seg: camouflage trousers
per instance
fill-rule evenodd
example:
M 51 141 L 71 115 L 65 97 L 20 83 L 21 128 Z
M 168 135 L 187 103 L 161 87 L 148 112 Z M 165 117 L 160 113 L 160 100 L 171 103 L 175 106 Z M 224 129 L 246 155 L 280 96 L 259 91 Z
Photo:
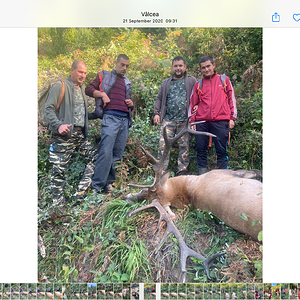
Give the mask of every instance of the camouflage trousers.
M 168 138 L 172 138 L 181 131 L 183 127 L 184 127 L 186 122 L 185 121 L 181 122 L 179 122 L 167 121 L 163 120 L 160 132 L 159 147 L 158 155 L 158 159 L 160 159 L 163 153 L 165 143 L 163 135 L 163 129 L 166 125 L 167 130 L 167 134 Z M 188 133 L 184 135 L 177 141 L 179 149 L 178 160 L 178 166 L 177 173 L 184 171 L 187 171 L 189 164 L 189 135 Z M 169 154 L 163 166 L 163 167 L 165 171 L 168 167 L 169 161 Z
M 94 167 L 97 155 L 97 150 L 90 142 L 87 138 L 85 138 L 82 132 L 74 130 L 70 138 L 66 139 L 62 137 L 57 135 L 53 136 L 52 144 L 50 148 L 49 155 L 49 160 L 52 165 L 51 182 L 51 188 L 53 199 L 53 203 L 58 204 L 64 202 L 63 188 L 65 184 L 64 175 L 69 163 L 71 157 L 75 150 L 86 158 L 87 162 L 86 168 L 82 178 L 79 184 L 77 192 L 83 192 L 87 190 L 91 184 L 94 171 Z

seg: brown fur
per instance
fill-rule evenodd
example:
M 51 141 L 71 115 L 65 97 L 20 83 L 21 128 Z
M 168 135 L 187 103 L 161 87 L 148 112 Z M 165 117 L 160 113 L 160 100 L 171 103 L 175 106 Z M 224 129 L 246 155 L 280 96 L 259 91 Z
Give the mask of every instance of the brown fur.
M 214 170 L 200 176 L 181 176 L 168 179 L 169 174 L 165 174 L 161 179 L 159 183 L 153 191 L 148 190 L 147 196 L 145 198 L 151 201 L 156 198 L 167 211 L 174 217 L 176 216 L 170 211 L 169 206 L 181 209 L 187 208 L 190 203 L 197 209 L 210 211 L 232 228 L 251 237 L 255 240 L 258 240 L 258 234 L 262 229 L 262 183 L 256 180 L 247 178 L 249 174 L 246 172 L 241 175 L 240 171 L 220 170 Z M 248 220 L 246 221 L 236 214 L 240 214 L 238 213 L 247 215 Z M 252 227 L 252 221 L 259 221 L 259 224 Z

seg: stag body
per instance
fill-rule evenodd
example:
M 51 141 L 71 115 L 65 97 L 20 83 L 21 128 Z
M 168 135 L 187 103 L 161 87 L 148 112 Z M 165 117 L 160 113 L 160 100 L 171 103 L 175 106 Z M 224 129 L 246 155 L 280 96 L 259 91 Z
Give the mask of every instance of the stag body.
M 199 176 L 191 175 L 175 177 L 168 179 L 169 173 L 162 176 L 155 189 L 144 189 L 133 196 L 140 200 L 146 199 L 150 201 L 155 197 L 171 216 L 173 220 L 176 218 L 174 213 L 171 211 L 170 206 L 181 209 L 187 208 L 191 203 L 195 209 L 210 211 L 232 228 L 257 240 L 258 234 L 262 229 L 262 182 L 248 177 L 257 175 L 251 171 L 214 170 Z M 247 215 L 248 221 L 243 220 L 238 213 Z M 252 226 L 252 221 L 259 221 L 259 224 Z M 133 199 L 132 195 L 128 195 L 126 199 Z
M 191 204 L 197 209 L 210 211 L 232 228 L 257 240 L 258 234 L 262 229 L 262 184 L 260 181 L 243 177 L 241 175 L 246 176 L 247 172 L 236 171 L 224 170 L 214 170 L 199 176 L 181 176 L 172 178 L 165 181 L 161 181 L 156 190 L 157 198 L 161 205 L 162 205 L 174 219 L 175 215 L 169 208 L 169 206 L 182 209 Z M 240 213 L 245 214 L 249 221 L 244 220 L 236 214 Z M 259 225 L 251 226 L 252 221 L 259 221 Z

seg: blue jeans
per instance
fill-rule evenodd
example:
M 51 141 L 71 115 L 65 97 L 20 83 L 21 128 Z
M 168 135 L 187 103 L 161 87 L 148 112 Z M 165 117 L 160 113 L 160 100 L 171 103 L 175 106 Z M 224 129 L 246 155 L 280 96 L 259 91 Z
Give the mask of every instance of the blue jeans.
M 130 120 L 126 117 L 121 117 L 109 114 L 104 114 L 103 119 L 101 124 L 102 128 L 101 139 L 98 146 L 98 154 L 95 166 L 94 175 L 92 181 L 92 189 L 96 191 L 100 191 L 105 188 L 107 184 L 116 180 L 115 171 L 115 162 L 121 160 L 126 144 L 127 139 L 128 135 L 129 126 L 128 125 Z
M 217 137 L 212 139 L 214 143 L 216 151 L 217 157 L 217 161 L 218 169 L 228 169 L 228 160 L 227 145 L 229 137 L 229 121 L 217 121 L 213 122 L 207 122 L 196 125 L 197 131 L 209 132 L 216 135 Z M 207 168 L 207 154 L 208 150 L 209 137 L 204 135 L 195 135 L 196 146 L 197 154 L 197 168 Z

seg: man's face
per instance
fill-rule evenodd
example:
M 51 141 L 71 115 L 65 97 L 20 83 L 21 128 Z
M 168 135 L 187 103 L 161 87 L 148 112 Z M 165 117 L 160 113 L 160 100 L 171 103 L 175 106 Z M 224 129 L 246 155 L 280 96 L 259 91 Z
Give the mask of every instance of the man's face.
M 119 76 L 120 75 L 124 76 L 126 74 L 127 70 L 129 67 L 129 60 L 126 60 L 122 58 L 121 57 L 119 61 L 116 61 L 116 72 Z
M 75 69 L 71 68 L 71 79 L 75 85 L 81 85 L 85 79 L 86 77 L 87 72 L 87 68 L 83 63 L 79 63 L 77 69 Z
M 174 77 L 179 79 L 183 77 L 186 70 L 186 66 L 183 61 L 184 60 L 177 60 L 179 61 L 174 61 L 172 65 L 172 69 Z
M 211 62 L 209 59 L 208 61 L 201 63 L 200 64 L 200 70 L 203 76 L 207 77 L 211 77 L 214 73 L 215 63 L 211 63 Z

